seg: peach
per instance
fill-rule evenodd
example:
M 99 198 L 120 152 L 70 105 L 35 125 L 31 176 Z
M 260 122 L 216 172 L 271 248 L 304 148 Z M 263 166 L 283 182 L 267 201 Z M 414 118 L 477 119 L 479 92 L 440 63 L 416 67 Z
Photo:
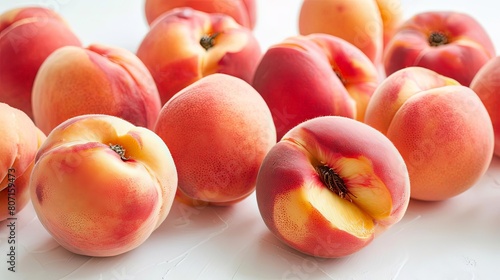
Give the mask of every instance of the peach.
M 163 105 L 177 92 L 203 77 L 215 73 L 223 73 L 240 78 L 250 83 L 261 56 L 261 50 L 258 42 L 250 30 L 238 24 L 229 16 L 222 14 L 211 14 L 188 8 L 178 8 L 164 14 L 157 19 L 143 39 L 137 51 L 137 55 L 148 68 L 155 80 Z
M 488 112 L 491 119 L 494 131 L 494 153 L 496 156 L 500 156 L 500 112 L 498 109 L 498 104 L 500 104 L 500 79 L 499 81 L 500 73 L 500 57 L 497 56 L 485 63 L 479 70 L 471 82 L 470 87 L 480 98 Z
M 46 134 L 58 125 L 71 117 L 86 114 L 105 114 L 120 117 L 136 125 L 152 129 L 161 108 L 161 101 L 153 78 L 143 63 L 132 52 L 118 47 L 99 44 L 92 44 L 86 48 L 71 46 L 63 47 L 53 52 L 41 66 L 34 83 L 32 96 L 34 120 L 37 126 Z
M 252 84 L 255 89 L 261 94 L 271 110 L 279 139 L 290 129 L 305 120 L 322 115 L 337 115 L 353 118 L 362 121 L 369 100 L 379 81 L 376 67 L 358 48 L 343 39 L 327 34 L 311 34 L 306 36 L 294 36 L 272 46 L 268 49 L 262 58 L 256 70 Z
M 348 118 L 337 116 L 323 116 L 308 120 L 291 129 L 268 153 L 259 170 L 256 189 L 256 196 L 259 210 L 265 224 L 276 237 L 291 247 L 301 252 L 312 256 L 329 258 L 342 257 L 355 253 L 365 247 L 376 237 L 401 220 L 405 213 L 410 200 L 410 185 L 408 173 L 403 159 L 390 140 L 377 130 L 361 122 Z
M 313 33 L 324 33 L 334 35 L 346 40 L 360 49 L 377 65 L 381 62 L 384 45 L 384 40 L 391 37 L 394 31 L 402 17 L 402 10 L 400 0 L 304 0 L 300 9 L 298 25 L 300 34 L 305 35 Z
M 365 117 L 365 123 L 384 133 L 395 145 L 403 156 L 409 170 L 411 185 L 411 197 L 415 199 L 434 201 L 447 199 L 462 193 L 474 185 L 487 169 L 492 159 L 494 142 L 492 123 L 486 109 L 477 95 L 468 87 L 460 85 L 457 81 L 439 74 L 426 68 L 413 66 L 402 69 L 387 77 L 375 91 L 368 105 Z
M 163 222 L 171 209 L 177 187 L 177 177 L 175 165 L 168 149 L 161 139 L 149 129 L 136 126 L 118 117 L 107 115 L 90 114 L 70 118 L 53 129 L 37 153 L 30 184 L 30 192 L 34 208 L 40 221 L 45 228 L 61 246 L 74 253 L 89 256 L 115 256 L 131 250 L 141 245 Z
M 256 0 L 206 0 L 202 1 L 198 0 L 145 0 L 145 13 L 148 24 L 150 25 L 161 15 L 176 8 L 189 7 L 207 13 L 219 13 L 226 14 L 232 17 L 237 23 L 250 29 L 254 29 L 256 22 L 256 16 L 257 12 L 256 5 Z
M 164 141 L 169 148 L 177 168 L 179 180 L 178 189 L 185 202 L 191 200 L 194 204 L 230 205 L 242 200 L 251 194 L 254 190 L 258 170 L 265 155 L 276 142 L 276 134 L 270 111 L 262 97 L 245 81 L 230 75 L 217 73 L 202 78 L 179 92 L 166 103 L 161 110 L 154 130 Z
M 2 140 L 0 143 L 0 221 L 6 220 L 7 218 L 12 217 L 24 209 L 30 200 L 28 188 L 32 169 L 37 151 L 45 139 L 45 135 L 35 126 L 33 122 L 26 113 L 5 103 L 0 103 L 0 135 L 2 135 Z
M 5 11 L 0 17 L 0 61 L 0 102 L 6 103 L 25 112 L 31 118 L 33 119 L 31 98 L 32 88 L 36 74 L 40 66 L 47 56 L 60 47 L 69 45 L 80 46 L 81 42 L 73 32 L 63 18 L 55 12 L 49 9 L 41 7 L 24 7 Z
M 401 0 L 376 0 L 382 20 L 383 28 L 383 37 L 384 49 L 390 40 L 394 35 L 396 31 L 403 22 L 403 15 L 404 13 L 402 5 Z
M 494 45 L 489 35 L 476 19 L 465 13 L 441 11 L 429 11 L 419 13 L 405 21 L 398 29 L 386 47 L 383 59 L 385 73 L 389 75 L 400 69 L 410 66 L 418 66 L 430 69 L 440 74 L 457 80 L 461 85 L 468 86 L 478 70 L 490 59 L 495 55 Z

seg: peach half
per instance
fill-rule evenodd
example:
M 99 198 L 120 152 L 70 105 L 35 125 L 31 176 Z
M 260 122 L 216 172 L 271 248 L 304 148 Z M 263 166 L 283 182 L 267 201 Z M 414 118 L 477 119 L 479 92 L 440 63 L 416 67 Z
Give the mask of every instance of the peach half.
M 313 256 L 330 258 L 347 256 L 360 250 L 369 244 L 374 238 L 399 221 L 405 214 L 410 198 L 410 188 L 408 172 L 403 159 L 391 141 L 380 132 L 361 122 L 348 118 L 337 116 L 322 116 L 304 122 L 291 129 L 268 153 L 260 168 L 257 181 L 256 196 L 260 213 L 266 225 L 275 236 L 289 246 L 303 253 Z

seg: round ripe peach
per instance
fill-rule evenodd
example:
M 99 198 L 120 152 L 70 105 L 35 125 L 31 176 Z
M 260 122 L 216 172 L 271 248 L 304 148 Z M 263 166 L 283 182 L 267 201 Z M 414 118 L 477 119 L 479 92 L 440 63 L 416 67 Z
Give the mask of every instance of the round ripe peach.
M 318 116 L 331 115 L 343 116 L 363 120 L 367 104 L 379 81 L 376 67 L 363 52 L 350 43 L 333 35 L 315 33 L 305 36 L 292 36 L 270 47 L 261 59 L 253 77 L 252 86 L 262 95 L 272 112 L 279 140 L 291 128 L 304 121 Z
M 41 7 L 23 7 L 7 11 L 0 15 L 0 101 L 8 104 L 23 111 L 31 118 L 33 118 L 31 97 L 34 80 L 38 70 L 43 62 L 52 52 L 61 47 L 69 45 L 76 46 L 80 46 L 81 42 L 61 17 L 55 12 L 49 9 Z
M 187 86 L 205 76 L 215 73 L 222 73 L 232 75 L 246 81 L 251 82 L 261 55 L 259 43 L 251 30 L 239 24 L 231 17 L 224 14 L 204 12 L 187 7 L 173 9 L 163 14 L 154 23 L 144 37 L 137 50 L 137 55 L 146 66 L 155 80 L 161 99 L 162 105 L 166 103 L 173 95 Z
M 428 68 L 440 74 L 457 80 L 461 85 L 469 86 L 472 79 L 479 69 L 496 54 L 494 45 L 489 35 L 477 19 L 466 13 L 453 11 L 426 11 L 414 15 L 402 23 L 398 28 L 384 50 L 383 59 L 383 64 L 386 75 L 390 75 L 396 71 L 411 66 L 416 66 Z
M 238 78 L 224 74 L 213 74 L 205 77 L 187 87 L 172 97 L 162 108 L 154 130 L 164 141 L 170 149 L 178 171 L 179 181 L 179 189 L 189 198 L 214 204 L 223 205 L 234 203 L 248 196 L 254 191 L 256 178 L 262 159 L 276 141 L 276 133 L 270 111 L 263 99 L 249 84 Z
M 495 144 L 494 153 L 496 156 L 500 156 L 500 112 L 499 108 L 500 100 L 500 58 L 498 55 L 486 63 L 477 73 L 471 82 L 470 87 L 479 97 L 485 106 L 488 112 L 492 122 L 495 136 Z
M 40 68 L 35 80 L 32 94 L 34 119 L 36 124 L 46 135 L 59 124 L 73 117 L 86 114 L 104 114 L 116 116 L 126 120 L 136 125 L 152 129 L 161 107 L 160 97 L 154 81 L 148 70 L 141 60 L 128 50 L 117 47 L 98 44 L 92 44 L 85 48 L 70 46 L 60 48 L 52 53 L 44 62 Z
M 378 66 L 381 62 L 383 47 L 383 23 L 381 13 L 377 1 L 371 0 L 304 0 L 300 9 L 299 22 L 298 22 L 300 34 L 305 35 L 313 33 L 325 33 L 337 36 L 349 42 L 357 47 L 361 50 Z
M 469 87 L 461 86 L 455 81 L 428 69 L 420 67 L 408 67 L 392 74 L 378 87 L 368 105 L 364 121 L 384 133 L 396 146 L 404 158 L 409 170 L 411 185 L 411 197 L 415 199 L 434 201 L 447 199 L 462 193 L 474 185 L 487 170 L 493 154 L 493 127 L 487 111 L 479 98 Z
M 3 221 L 21 211 L 27 205 L 30 200 L 28 188 L 32 169 L 37 151 L 40 146 L 45 139 L 45 135 L 36 127 L 31 119 L 21 110 L 11 107 L 4 103 L 0 103 L 0 135 L 2 135 L 2 140 L 0 143 L 0 221 Z
M 168 214 L 173 202 L 177 185 L 177 176 L 174 163 L 167 147 L 155 133 L 146 128 L 136 126 L 120 118 L 112 116 L 91 114 L 70 118 L 52 130 L 37 153 L 30 184 L 30 192 L 34 209 L 41 223 L 60 245 L 73 253 L 98 257 L 119 255 L 140 246 L 162 223 Z

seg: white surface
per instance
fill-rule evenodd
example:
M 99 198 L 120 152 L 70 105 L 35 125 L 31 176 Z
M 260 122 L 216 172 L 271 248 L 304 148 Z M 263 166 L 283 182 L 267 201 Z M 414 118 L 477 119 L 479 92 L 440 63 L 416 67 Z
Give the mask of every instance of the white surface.
M 500 159 L 494 159 L 488 173 L 470 190 L 445 202 L 431 203 L 412 201 L 404 219 L 358 253 L 341 259 L 317 259 L 300 254 L 281 243 L 269 232 L 262 221 L 253 195 L 233 207 L 223 208 L 191 208 L 175 203 L 167 219 L 142 246 L 126 254 L 109 258 L 94 258 L 75 255 L 60 247 L 43 228 L 30 205 L 18 214 L 16 233 L 17 245 L 16 273 L 7 272 L 7 222 L 0 223 L 0 279 L 113 279 L 117 280 L 146 279 L 497 279 L 500 272 Z M 0 12 L 22 5 L 37 4 L 51 7 L 63 15 L 85 44 L 96 42 L 116 45 L 135 51 L 147 29 L 144 17 L 143 0 L 109 0 L 105 1 L 65 0 L 0 0 Z M 255 33 L 264 49 L 288 36 L 296 34 L 300 0 L 260 0 L 259 5 L 259 18 Z M 498 49 L 500 45 L 498 7 L 490 1 L 403 0 L 406 16 L 425 10 L 450 9 L 467 12 L 478 19 L 489 32 Z

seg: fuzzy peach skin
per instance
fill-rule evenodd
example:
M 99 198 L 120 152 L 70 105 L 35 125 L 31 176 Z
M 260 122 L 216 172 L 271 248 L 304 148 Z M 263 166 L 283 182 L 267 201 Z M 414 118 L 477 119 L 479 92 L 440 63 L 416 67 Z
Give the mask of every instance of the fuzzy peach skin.
M 36 127 L 31 119 L 22 111 L 6 104 L 0 102 L 0 135 L 2 135 L 2 140 L 0 143 L 0 222 L 19 213 L 29 203 L 30 199 L 28 188 L 29 181 L 37 150 L 45 139 L 45 135 Z
M 485 63 L 476 74 L 471 82 L 470 87 L 480 98 L 487 110 L 491 119 L 493 125 L 495 142 L 494 154 L 500 157 L 500 112 L 498 106 L 500 103 L 500 56 L 497 56 Z
M 99 44 L 92 44 L 85 48 L 71 46 L 63 47 L 52 53 L 42 65 L 36 77 L 32 93 L 33 111 L 35 123 L 46 135 L 59 124 L 72 117 L 85 114 L 105 114 L 120 117 L 136 125 L 152 129 L 161 108 L 161 101 L 154 80 L 146 67 L 132 52 L 118 47 Z
M 187 87 L 178 93 L 163 106 L 154 130 L 164 141 L 170 149 L 178 171 L 180 196 L 194 200 L 194 204 L 207 203 L 214 205 L 227 205 L 234 204 L 253 193 L 258 170 L 265 155 L 276 142 L 276 134 L 270 111 L 262 97 L 245 81 L 227 74 L 213 74 L 203 78 Z
M 384 29 L 381 12 L 377 1 L 373 0 L 304 0 L 300 9 L 298 24 L 300 34 L 305 35 L 313 33 L 324 33 L 333 35 L 346 40 L 360 49 L 377 65 L 381 62 L 383 47 L 383 33 Z M 382 6 L 384 1 L 380 1 Z M 390 7 L 388 4 L 383 6 Z
M 339 116 L 324 116 L 308 120 L 291 129 L 269 152 L 263 162 L 259 171 L 256 189 L 256 196 L 259 210 L 265 224 L 276 237 L 294 249 L 312 256 L 329 258 L 342 257 L 355 253 L 366 246 L 377 236 L 399 221 L 405 214 L 410 198 L 410 188 L 408 172 L 403 159 L 390 140 L 378 131 L 359 121 Z
M 80 41 L 61 16 L 49 9 L 41 7 L 23 7 L 13 9 L 0 14 L 0 58 L 0 98 L 0 102 L 6 103 L 25 112 L 31 118 L 33 118 L 32 110 L 31 95 L 33 85 L 36 74 L 43 61 L 54 51 L 60 47 L 69 45 L 78 46 L 82 45 Z
M 216 73 L 228 74 L 242 79 L 250 83 L 261 56 L 261 50 L 258 42 L 250 30 L 236 23 L 231 17 L 221 14 L 209 14 L 189 8 L 178 8 L 164 14 L 157 19 L 143 39 L 137 51 L 137 55 L 145 64 L 153 76 L 161 96 L 162 104 L 166 103 L 173 95 L 185 87 L 205 76 Z
M 255 89 L 261 94 L 271 110 L 279 139 L 290 129 L 305 120 L 322 115 L 338 115 L 363 120 L 365 110 L 371 95 L 379 83 L 377 70 L 374 64 L 355 46 L 340 38 L 326 34 L 312 34 L 305 36 L 296 36 L 290 37 L 270 47 L 265 53 L 256 70 L 252 84 Z
M 476 19 L 465 13 L 446 11 L 430 11 L 416 14 L 404 22 L 398 29 L 386 47 L 383 59 L 386 74 L 390 75 L 396 71 L 409 66 L 418 66 L 430 69 L 440 74 L 457 80 L 461 85 L 468 86 L 477 72 L 487 61 L 495 56 L 495 50 L 490 36 Z
M 119 255 L 140 246 L 165 219 L 171 209 L 177 186 L 177 175 L 175 165 L 168 149 L 161 139 L 149 129 L 136 126 L 115 116 L 91 114 L 78 116 L 67 120 L 58 126 L 50 133 L 37 154 L 30 183 L 30 192 L 34 208 L 41 223 L 59 244 L 68 250 L 77 254 L 100 257 Z
M 486 109 L 475 92 L 454 80 L 422 67 L 408 67 L 393 73 L 382 82 L 373 95 L 368 105 L 364 122 L 385 134 L 396 146 L 404 158 L 409 170 L 411 185 L 411 198 L 432 201 L 444 200 L 462 193 L 474 185 L 486 171 L 492 159 L 494 141 L 492 123 Z
M 237 23 L 250 29 L 254 29 L 256 22 L 257 9 L 256 6 L 256 0 L 202 0 L 204 1 L 196 0 L 145 0 L 145 13 L 148 24 L 152 24 L 154 20 L 164 13 L 176 8 L 189 7 L 207 13 L 219 13 L 226 14 L 232 17 Z

